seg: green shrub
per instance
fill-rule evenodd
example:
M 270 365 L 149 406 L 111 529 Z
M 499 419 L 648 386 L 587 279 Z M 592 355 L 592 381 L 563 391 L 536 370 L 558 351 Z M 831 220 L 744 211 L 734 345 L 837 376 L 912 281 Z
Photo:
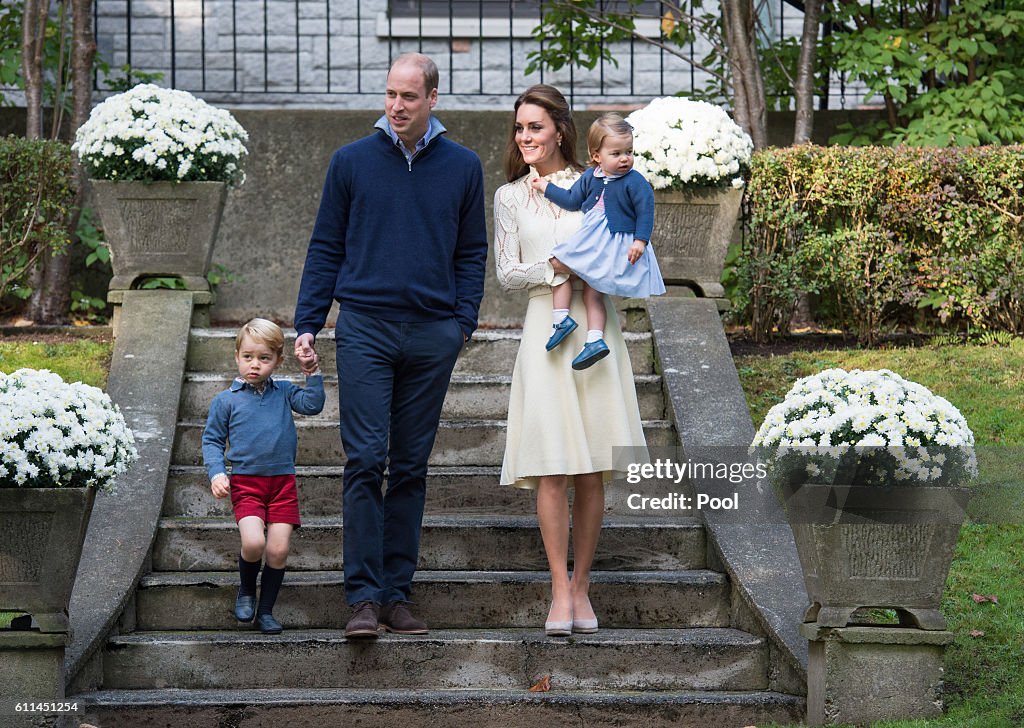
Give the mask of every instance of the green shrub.
M 751 232 L 739 261 L 736 307 L 744 312 L 759 341 L 786 330 L 793 305 L 800 293 L 816 293 L 837 318 L 837 325 L 856 334 L 861 342 L 870 343 L 889 328 L 908 321 L 932 330 L 989 329 L 1024 333 L 1024 147 L 981 147 L 965 149 L 805 146 L 760 151 L 754 156 L 748 193 Z
M 61 252 L 69 242 L 66 220 L 74 199 L 70 148 L 64 143 L 46 140 L 29 140 L 11 135 L 0 139 L 0 300 L 9 294 L 26 297 L 30 290 L 21 285 L 38 257 L 45 250 Z

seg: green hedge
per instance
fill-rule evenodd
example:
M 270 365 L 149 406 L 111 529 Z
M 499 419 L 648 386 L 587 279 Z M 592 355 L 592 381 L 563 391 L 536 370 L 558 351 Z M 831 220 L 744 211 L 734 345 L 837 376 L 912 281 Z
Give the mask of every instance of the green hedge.
M 24 297 L 31 291 L 22 285 L 37 257 L 45 250 L 62 251 L 68 243 L 66 220 L 74 199 L 72 184 L 72 161 L 70 147 L 62 142 L 43 140 L 29 140 L 14 135 L 0 138 L 0 299 L 9 294 Z
M 898 325 L 935 330 L 956 330 L 967 327 L 1024 333 L 1024 147 L 927 148 L 825 147 L 809 145 L 760 151 L 754 155 L 748 192 L 750 231 L 737 262 L 736 304 L 760 341 L 785 332 L 799 293 L 818 294 L 819 311 L 867 344 Z

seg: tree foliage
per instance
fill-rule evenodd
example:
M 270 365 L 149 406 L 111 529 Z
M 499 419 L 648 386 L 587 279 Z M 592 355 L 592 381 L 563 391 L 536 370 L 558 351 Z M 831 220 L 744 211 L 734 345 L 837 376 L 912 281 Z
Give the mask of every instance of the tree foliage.
M 9 294 L 24 298 L 32 292 L 22 285 L 37 259 L 46 251 L 62 252 L 68 243 L 67 221 L 74 198 L 71 182 L 71 151 L 65 143 L 46 140 L 31 140 L 14 136 L 0 138 L 0 299 Z
M 837 69 L 846 73 L 849 81 L 862 82 L 869 90 L 869 99 L 881 99 L 887 111 L 886 119 L 866 128 L 847 130 L 833 139 L 839 143 L 903 143 L 918 146 L 964 146 L 1024 142 L 1024 43 L 1024 0 L 962 0 L 946 3 L 936 0 L 908 3 L 903 0 L 880 0 L 868 6 L 853 2 L 841 3 L 833 17 L 851 30 L 833 35 L 829 41 Z

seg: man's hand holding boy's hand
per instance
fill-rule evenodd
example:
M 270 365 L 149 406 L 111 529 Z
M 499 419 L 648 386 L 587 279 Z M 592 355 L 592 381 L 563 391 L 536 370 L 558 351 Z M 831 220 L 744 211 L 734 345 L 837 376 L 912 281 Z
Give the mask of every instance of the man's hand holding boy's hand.
M 318 372 L 318 364 L 319 360 L 314 348 L 314 344 L 315 340 L 313 334 L 305 333 L 296 338 L 294 349 L 294 354 L 300 365 L 302 372 L 306 375 L 310 375 Z
M 307 376 L 313 375 L 319 371 L 319 356 L 312 350 L 310 354 L 302 353 L 297 355 L 298 360 L 303 374 Z
M 229 495 L 230 491 L 229 478 L 224 474 L 218 474 L 211 480 L 211 490 L 214 496 L 219 499 L 223 498 Z

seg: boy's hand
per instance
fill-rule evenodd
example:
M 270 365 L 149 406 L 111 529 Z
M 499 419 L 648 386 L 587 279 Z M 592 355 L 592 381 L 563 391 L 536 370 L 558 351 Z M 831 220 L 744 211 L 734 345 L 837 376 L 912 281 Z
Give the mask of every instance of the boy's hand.
M 531 184 L 533 189 L 537 190 L 542 193 L 544 193 L 549 183 L 548 180 L 538 177 L 531 179 Z
M 225 474 L 218 474 L 211 480 L 211 489 L 212 493 L 216 498 L 221 499 L 229 495 L 230 491 L 229 480 Z
M 299 362 L 303 374 L 307 376 L 314 374 L 319 371 L 319 359 L 315 351 L 310 350 L 309 354 L 304 352 L 296 355 Z
M 647 243 L 644 241 L 639 239 L 635 239 L 629 249 L 627 257 L 631 265 L 636 263 L 645 252 Z

